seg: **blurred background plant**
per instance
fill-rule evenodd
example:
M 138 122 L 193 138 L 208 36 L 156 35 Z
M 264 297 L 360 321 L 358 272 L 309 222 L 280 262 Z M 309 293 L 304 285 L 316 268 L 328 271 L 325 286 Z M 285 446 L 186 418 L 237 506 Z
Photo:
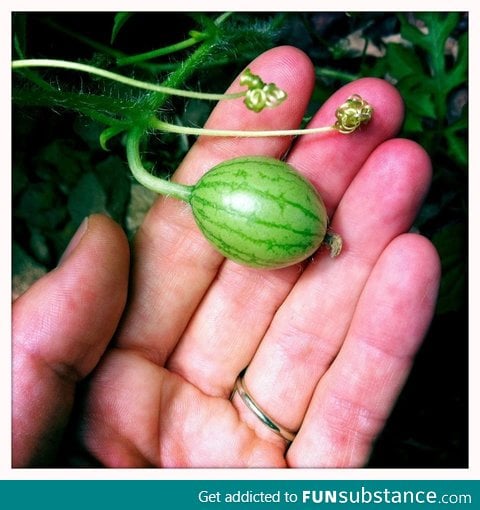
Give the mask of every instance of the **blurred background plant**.
M 232 13 L 228 15 L 176 13 L 17 13 L 13 14 L 13 58 L 49 58 L 79 61 L 155 83 L 165 83 L 207 92 L 221 92 L 247 63 L 266 49 L 286 43 L 304 50 L 314 62 L 317 81 L 305 122 L 334 90 L 348 82 L 367 75 L 386 79 L 397 87 L 405 100 L 406 116 L 401 136 L 416 140 L 431 155 L 433 166 L 432 187 L 413 229 L 432 239 L 441 256 L 443 274 L 435 319 L 410 377 L 390 419 L 373 452 L 369 467 L 466 467 L 468 463 L 468 338 L 467 285 L 468 153 L 467 146 L 468 68 L 468 17 L 466 13 Z M 131 238 L 155 196 L 134 182 L 126 167 L 121 130 L 151 114 L 152 104 L 166 118 L 178 124 L 202 126 L 213 105 L 203 101 L 163 97 L 90 76 L 56 69 L 33 70 L 15 74 L 13 85 L 13 257 L 12 282 L 14 298 L 55 265 L 83 217 L 94 212 L 105 212 L 119 222 Z M 192 137 L 164 133 L 150 138 L 148 150 L 157 172 L 172 173 L 193 142 Z

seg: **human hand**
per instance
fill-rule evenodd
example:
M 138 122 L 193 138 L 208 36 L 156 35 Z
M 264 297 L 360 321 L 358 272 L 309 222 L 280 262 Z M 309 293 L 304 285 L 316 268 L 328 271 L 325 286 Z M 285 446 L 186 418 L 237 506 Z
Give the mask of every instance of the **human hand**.
M 176 181 L 189 184 L 219 161 L 242 155 L 288 156 L 287 160 L 313 182 L 324 198 L 334 230 L 343 235 L 344 249 L 336 260 L 321 252 L 302 270 L 299 266 L 271 271 L 249 269 L 223 259 L 201 236 L 187 207 L 181 202 L 159 197 L 139 230 L 135 243 L 128 303 L 112 343 L 107 347 L 122 312 L 126 294 L 128 250 L 124 237 L 107 218 L 91 217 L 86 234 L 61 267 L 40 281 L 15 303 L 13 320 L 17 347 L 14 360 L 14 464 L 23 466 L 35 460 L 35 447 L 45 450 L 65 422 L 72 404 L 74 383 L 93 370 L 76 434 L 86 450 L 103 465 L 113 467 L 354 467 L 364 465 L 401 389 L 432 316 L 439 279 L 439 261 L 433 246 L 423 237 L 408 232 L 430 183 L 430 160 L 421 148 L 411 141 L 393 138 L 402 124 L 402 101 L 393 87 L 378 79 L 363 79 L 346 86 L 332 96 L 314 117 L 311 126 L 331 125 L 336 107 L 352 94 L 359 94 L 374 107 L 373 120 L 363 129 L 351 135 L 332 134 L 302 137 L 294 142 L 286 138 L 258 139 L 199 138 L 174 176 Z M 246 111 L 240 102 L 221 102 L 210 116 L 208 127 L 236 129 L 273 129 L 296 128 L 301 120 L 313 89 L 314 72 L 303 52 L 282 46 L 263 54 L 248 67 L 287 91 L 290 99 L 274 110 L 256 114 Z M 291 445 L 261 422 L 236 393 L 230 401 L 237 376 L 248 365 L 244 383 L 260 408 L 285 429 L 298 432 Z

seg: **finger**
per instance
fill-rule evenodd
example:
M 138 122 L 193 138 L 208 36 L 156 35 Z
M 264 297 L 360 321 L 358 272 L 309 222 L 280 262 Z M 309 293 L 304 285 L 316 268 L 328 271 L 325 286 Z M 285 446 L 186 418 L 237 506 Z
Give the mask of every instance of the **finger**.
M 127 241 L 120 227 L 104 216 L 91 216 L 79 230 L 58 267 L 40 280 L 14 302 L 12 319 L 13 334 L 13 465 L 17 467 L 23 466 L 45 464 L 51 459 L 67 422 L 73 401 L 75 384 L 92 370 L 98 362 L 114 332 L 125 304 L 128 278 L 129 251 Z
M 221 396 L 228 395 L 238 374 L 252 358 L 275 313 L 301 274 L 301 267 L 297 266 L 275 271 L 262 271 L 245 268 L 226 260 L 195 314 L 169 362 L 169 367 L 174 370 L 209 394 Z M 332 134 L 301 137 L 292 150 L 290 160 L 306 174 L 327 197 L 329 208 L 334 209 L 349 184 L 372 150 L 387 138 L 393 136 L 402 124 L 403 104 L 397 91 L 384 80 L 364 79 L 350 84 L 334 94 L 321 109 L 312 121 L 314 125 L 332 125 L 336 108 L 354 93 L 359 93 L 374 105 L 375 111 L 373 119 L 367 127 L 352 135 Z M 265 361 L 269 366 L 269 357 Z
M 309 266 L 276 315 L 245 376 L 246 385 L 260 406 L 275 420 L 288 429 L 298 430 L 317 382 L 328 368 L 342 345 L 360 294 L 379 256 L 391 240 L 409 229 L 428 189 L 431 174 L 429 158 L 417 144 L 404 140 L 395 139 L 385 142 L 374 151 L 348 189 L 338 207 L 332 225 L 344 237 L 344 249 L 337 259 L 318 255 L 314 263 Z
M 151 209 L 137 236 L 135 244 L 135 261 L 133 271 L 130 306 L 119 337 L 119 346 L 138 349 L 158 364 L 162 364 L 176 343 L 217 272 L 223 259 L 207 242 L 200 233 L 187 205 L 170 199 L 160 199 Z M 280 47 L 269 51 L 259 57 L 249 66 L 253 73 L 260 74 L 265 81 L 272 81 L 287 91 L 290 99 L 271 111 L 267 110 L 259 114 L 247 111 L 241 101 L 223 101 L 216 107 L 207 123 L 209 128 L 242 129 L 266 129 L 296 127 L 300 123 L 311 93 L 314 77 L 311 63 L 303 53 L 291 47 Z M 175 175 L 175 179 L 184 183 L 194 183 L 200 175 L 220 161 L 239 155 L 256 154 L 279 156 L 285 152 L 291 142 L 285 138 L 261 139 L 228 139 L 200 137 Z M 231 90 L 238 90 L 238 79 L 232 86 Z
M 344 345 L 334 362 L 317 387 L 301 429 L 287 455 L 288 465 L 300 467 L 359 467 L 366 462 L 374 439 L 383 427 L 411 367 L 413 359 L 421 343 L 431 320 L 436 300 L 440 271 L 438 255 L 429 241 L 415 234 L 406 234 L 397 238 L 387 247 L 374 269 L 362 294 Z
M 312 181 L 322 196 L 330 216 L 354 177 L 374 149 L 384 141 L 396 135 L 400 128 L 404 117 L 404 107 L 402 99 L 397 90 L 385 81 L 377 78 L 363 78 L 342 87 L 326 102 L 312 120 L 308 127 L 316 127 L 330 125 L 335 117 L 335 110 L 351 95 L 358 94 L 372 106 L 373 114 L 370 122 L 353 133 L 348 135 L 329 134 L 300 137 L 289 156 L 289 162 Z

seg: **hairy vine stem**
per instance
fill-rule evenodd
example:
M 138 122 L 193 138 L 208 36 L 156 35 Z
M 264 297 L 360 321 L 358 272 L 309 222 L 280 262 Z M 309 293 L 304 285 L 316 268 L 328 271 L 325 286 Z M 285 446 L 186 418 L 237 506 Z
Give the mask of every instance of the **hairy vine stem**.
M 126 76 L 93 66 L 76 62 L 62 60 L 48 59 L 23 59 L 12 61 L 12 68 L 17 69 L 35 67 L 44 67 L 59 68 L 92 74 L 130 86 L 163 94 L 188 98 L 211 100 L 215 101 L 229 99 L 236 99 L 246 96 L 246 91 L 230 94 L 203 93 L 201 92 L 184 90 L 137 80 Z
M 127 158 L 130 170 L 137 181 L 145 187 L 157 193 L 169 196 L 188 202 L 190 198 L 192 190 L 192 186 L 183 185 L 157 177 L 153 175 L 145 169 L 142 163 L 140 155 L 140 142 L 143 135 L 143 129 L 135 128 L 128 132 L 126 146 Z
M 175 52 L 181 51 L 197 44 L 205 40 L 209 37 L 208 33 L 192 31 L 191 33 L 191 37 L 182 41 L 146 52 L 129 56 L 121 56 L 117 58 L 117 65 L 121 66 L 140 63 L 162 56 L 168 55 Z M 231 12 L 226 12 L 217 17 L 213 22 L 214 25 L 219 26 L 233 13 Z

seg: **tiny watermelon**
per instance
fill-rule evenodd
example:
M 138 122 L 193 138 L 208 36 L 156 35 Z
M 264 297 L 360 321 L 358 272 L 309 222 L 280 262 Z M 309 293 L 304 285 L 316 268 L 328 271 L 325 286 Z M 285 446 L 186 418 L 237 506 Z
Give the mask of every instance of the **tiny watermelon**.
M 272 269 L 284 267 L 301 262 L 313 254 L 324 241 L 327 231 L 328 218 L 323 200 L 311 183 L 297 172 L 291 165 L 273 158 L 258 156 L 247 156 L 222 162 L 207 172 L 193 187 L 189 200 L 195 220 L 205 237 L 226 257 L 247 266 Z

